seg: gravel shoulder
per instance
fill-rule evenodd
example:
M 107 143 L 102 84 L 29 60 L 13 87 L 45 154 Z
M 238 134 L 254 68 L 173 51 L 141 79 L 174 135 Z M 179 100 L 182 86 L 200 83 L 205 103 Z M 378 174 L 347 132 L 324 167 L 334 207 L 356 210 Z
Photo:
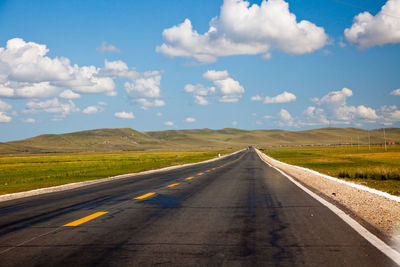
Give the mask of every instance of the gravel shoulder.
M 337 206 L 345 207 L 344 211 L 357 220 L 363 220 L 369 224 L 392 241 L 398 243 L 400 239 L 400 203 L 390 199 L 334 181 L 328 179 L 308 171 L 299 169 L 294 166 L 288 166 L 288 165 L 273 159 L 260 152 L 258 153 L 270 164 L 278 168 L 291 176 L 329 201 L 340 205 Z

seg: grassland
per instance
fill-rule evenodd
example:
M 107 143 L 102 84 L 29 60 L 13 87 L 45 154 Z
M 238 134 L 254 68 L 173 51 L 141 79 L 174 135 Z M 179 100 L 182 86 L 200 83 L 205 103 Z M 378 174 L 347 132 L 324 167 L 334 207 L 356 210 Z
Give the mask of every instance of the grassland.
M 104 178 L 121 174 L 138 172 L 147 170 L 154 169 L 175 165 L 202 161 L 216 157 L 218 153 L 225 154 L 233 152 L 232 150 L 214 151 L 196 151 L 178 152 L 174 151 L 162 152 L 137 152 L 115 153 L 96 153 L 74 154 L 35 154 L 4 156 L 0 156 L 0 194 L 11 193 L 76 182 Z
M 271 147 L 303 145 L 322 145 L 344 143 L 355 143 L 368 144 L 369 140 L 373 144 L 383 144 L 383 129 L 378 129 L 369 131 L 355 128 L 336 128 L 330 127 L 325 128 L 300 131 L 270 130 L 246 130 L 227 128 L 218 130 L 204 129 L 173 130 L 153 132 L 140 132 L 129 128 L 115 129 L 100 129 L 61 134 L 48 134 L 11 142 L 0 143 L 0 154 L 31 153 L 62 153 L 95 152 L 140 151 L 151 151 L 156 149 L 161 151 L 172 150 L 180 151 L 199 150 L 238 149 L 255 143 L 260 147 Z M 392 140 L 399 144 L 400 140 L 400 128 L 386 128 L 386 134 L 387 140 Z
M 370 151 L 368 146 L 349 146 L 301 147 L 269 148 L 263 149 L 266 154 L 278 160 L 288 163 L 312 169 L 331 176 L 355 182 L 360 184 L 396 195 L 400 195 L 400 145 L 388 146 L 387 153 L 382 146 L 372 146 Z

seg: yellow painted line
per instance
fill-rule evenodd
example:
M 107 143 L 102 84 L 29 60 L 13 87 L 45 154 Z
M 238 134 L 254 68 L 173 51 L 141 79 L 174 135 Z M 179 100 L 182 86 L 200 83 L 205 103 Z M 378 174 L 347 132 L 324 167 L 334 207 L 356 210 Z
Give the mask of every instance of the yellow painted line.
M 150 192 L 150 193 L 145 194 L 141 196 L 134 198 L 137 199 L 143 199 L 153 195 L 157 193 L 153 192 Z
M 184 180 L 190 180 L 194 178 L 195 177 L 189 177 Z
M 217 168 L 212 168 L 212 170 L 215 170 Z
M 77 226 L 86 222 L 94 219 L 98 217 L 108 213 L 109 212 L 97 212 L 95 213 L 90 215 L 75 221 L 69 223 L 64 225 L 65 226 Z
M 203 175 L 205 173 L 201 173 L 201 172 L 196 175 Z
M 173 187 L 179 185 L 179 183 L 175 183 L 173 184 L 166 186 L 168 187 Z
M 210 170 L 206 170 L 205 172 L 210 172 Z

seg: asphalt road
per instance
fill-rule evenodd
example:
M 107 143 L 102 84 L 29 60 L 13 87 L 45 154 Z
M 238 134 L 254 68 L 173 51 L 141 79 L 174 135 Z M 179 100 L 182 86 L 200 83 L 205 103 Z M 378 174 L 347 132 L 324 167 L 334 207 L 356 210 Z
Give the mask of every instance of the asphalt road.
M 393 262 L 368 242 L 328 209 L 304 192 L 278 172 L 261 161 L 255 151 L 251 150 L 209 163 L 158 173 L 139 176 L 97 184 L 76 189 L 15 200 L 0 203 L 0 266 L 148 266 L 157 265 L 180 266 L 281 266 L 393 266 Z

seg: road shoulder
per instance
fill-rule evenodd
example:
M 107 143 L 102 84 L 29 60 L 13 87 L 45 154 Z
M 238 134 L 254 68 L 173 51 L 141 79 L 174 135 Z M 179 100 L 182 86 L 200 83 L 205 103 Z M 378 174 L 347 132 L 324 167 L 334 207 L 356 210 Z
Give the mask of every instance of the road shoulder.
M 338 207 L 373 233 L 383 238 L 390 243 L 397 247 L 400 239 L 400 203 L 390 199 L 331 180 L 322 177 L 318 175 L 275 160 L 267 156 L 261 152 L 257 151 L 264 161 L 284 172 L 309 189 L 326 200 Z

